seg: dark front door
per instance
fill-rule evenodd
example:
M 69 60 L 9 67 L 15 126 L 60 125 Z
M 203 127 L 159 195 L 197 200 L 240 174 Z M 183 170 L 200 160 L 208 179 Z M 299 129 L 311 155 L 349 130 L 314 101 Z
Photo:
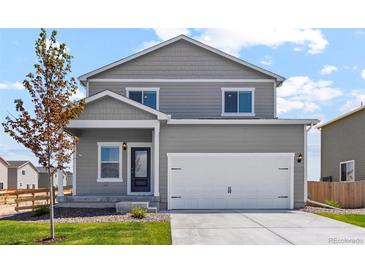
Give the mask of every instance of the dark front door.
M 150 148 L 139 147 L 133 148 L 132 146 L 131 151 L 131 192 L 151 192 L 151 177 L 150 152 Z

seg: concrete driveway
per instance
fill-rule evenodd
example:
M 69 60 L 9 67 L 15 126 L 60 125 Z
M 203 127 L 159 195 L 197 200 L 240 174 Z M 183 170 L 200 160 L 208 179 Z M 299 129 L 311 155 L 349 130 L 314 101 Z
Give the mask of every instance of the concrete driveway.
M 365 244 L 365 229 L 317 215 L 300 211 L 189 211 L 173 211 L 171 214 L 172 244 L 255 244 L 278 245 L 284 244 L 288 245 L 293 244 Z

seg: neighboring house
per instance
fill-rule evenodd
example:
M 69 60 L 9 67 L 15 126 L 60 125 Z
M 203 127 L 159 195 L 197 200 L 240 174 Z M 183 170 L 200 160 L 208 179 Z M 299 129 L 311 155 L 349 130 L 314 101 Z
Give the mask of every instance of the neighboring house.
M 328 122 L 318 126 L 321 130 L 321 178 L 326 180 L 339 181 L 354 181 L 365 180 L 365 106 L 362 106 L 350 112 L 340 116 Z
M 38 184 L 38 188 L 48 188 L 49 186 L 49 177 L 47 171 L 44 167 L 38 166 L 40 167 L 37 167 L 39 174 Z M 57 172 L 53 174 L 53 184 L 54 186 L 58 186 L 58 174 Z M 66 186 L 67 184 L 67 172 L 63 172 L 63 186 Z
M 306 188 L 306 139 L 308 126 L 318 123 L 318 120 L 304 119 L 277 119 L 276 89 L 285 78 L 182 35 L 78 77 L 86 88 L 87 94 L 85 110 L 78 119 L 70 122 L 67 130 L 80 138 L 74 158 L 74 171 L 73 197 L 63 197 L 69 202 L 100 200 L 102 196 L 114 201 L 148 201 L 164 209 L 287 209 L 304 207 L 307 197 Z
M 36 167 L 29 161 L 8 161 L 9 165 L 8 170 L 8 189 L 17 189 L 38 188 L 38 171 Z
M 9 188 L 8 187 L 8 169 L 9 163 L 1 157 L 0 158 L 0 190 Z

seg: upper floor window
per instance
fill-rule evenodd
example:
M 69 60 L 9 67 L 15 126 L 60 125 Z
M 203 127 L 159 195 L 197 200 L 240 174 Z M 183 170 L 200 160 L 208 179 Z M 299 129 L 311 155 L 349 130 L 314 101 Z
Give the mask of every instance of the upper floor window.
M 22 175 L 25 175 L 26 174 L 25 170 L 22 170 Z
M 158 95 L 159 89 L 157 88 L 127 88 L 127 97 L 135 101 L 152 108 L 154 109 L 158 109 Z
M 254 116 L 254 88 L 222 88 L 222 116 Z
M 355 161 L 353 160 L 349 161 L 341 162 L 340 165 L 340 181 L 354 181 L 355 179 Z

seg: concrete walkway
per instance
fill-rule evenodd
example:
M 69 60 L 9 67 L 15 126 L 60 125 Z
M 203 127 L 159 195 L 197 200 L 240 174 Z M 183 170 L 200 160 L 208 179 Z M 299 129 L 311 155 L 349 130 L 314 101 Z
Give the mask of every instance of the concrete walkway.
M 365 229 L 360 227 L 355 226 L 313 214 L 299 211 L 188 211 L 173 211 L 171 214 L 171 220 L 172 238 L 173 244 L 184 244 L 188 245 L 195 244 L 264 244 L 268 245 L 313 244 L 365 244 Z

